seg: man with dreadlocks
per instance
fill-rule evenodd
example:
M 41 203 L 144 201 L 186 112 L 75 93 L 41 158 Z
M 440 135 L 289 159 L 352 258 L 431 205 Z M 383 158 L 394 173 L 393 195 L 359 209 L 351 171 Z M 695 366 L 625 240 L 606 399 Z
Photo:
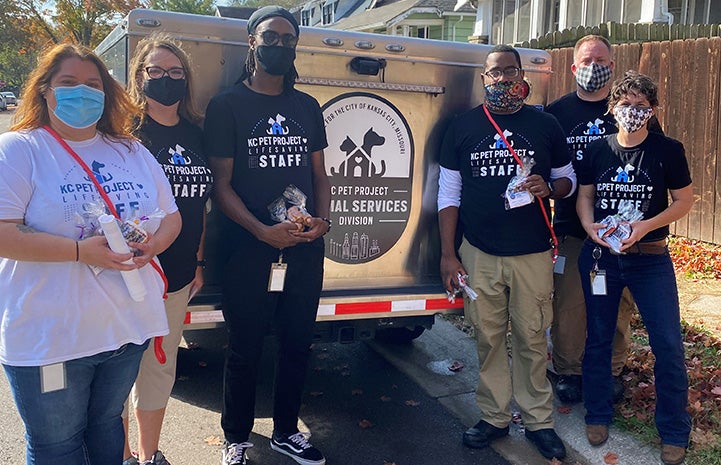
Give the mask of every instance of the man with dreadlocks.
M 324 465 L 324 455 L 308 442 L 310 434 L 296 429 L 323 275 L 324 245 L 323 237 L 329 230 L 330 185 L 325 171 L 323 150 L 327 143 L 320 106 L 314 98 L 293 88 L 297 73 L 294 66 L 295 52 L 300 30 L 296 20 L 287 10 L 276 6 L 259 8 L 247 21 L 249 51 L 241 77 L 233 87 L 216 95 L 208 105 L 205 124 L 205 149 L 216 177 L 214 200 L 224 215 L 220 243 L 228 260 L 223 273 L 223 312 L 229 334 L 224 376 L 224 398 L 221 421 L 225 437 L 222 465 L 248 464 L 247 451 L 253 445 L 249 440 L 254 420 L 256 382 L 264 337 L 272 325 L 278 338 L 278 346 L 273 411 L 274 430 L 270 443 L 272 449 L 289 456 L 302 465 Z M 271 217 L 268 206 L 289 190 L 305 194 L 307 215 L 303 223 L 279 222 Z

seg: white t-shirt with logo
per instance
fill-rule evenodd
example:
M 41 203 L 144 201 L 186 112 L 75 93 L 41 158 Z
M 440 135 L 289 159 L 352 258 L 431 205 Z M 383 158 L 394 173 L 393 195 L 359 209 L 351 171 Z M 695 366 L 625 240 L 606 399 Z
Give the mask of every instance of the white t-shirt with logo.
M 152 337 L 167 334 L 168 329 L 162 297 L 163 283 L 158 273 L 149 265 L 139 270 L 148 293 L 142 303 L 132 300 L 119 271 L 106 269 L 96 275 L 87 264 L 76 262 L 32 262 L 0 258 L 0 362 L 11 366 L 38 366 L 76 359 L 116 349 L 127 343 L 139 344 Z M 81 167 L 61 145 L 44 129 L 11 132 L 0 135 L 0 220 L 23 219 L 25 224 L 38 231 L 79 240 L 86 232 L 78 216 L 92 205 L 102 205 L 102 201 L 93 184 Z M 158 208 L 169 214 L 177 210 L 169 184 L 161 168 L 149 152 L 137 141 L 116 142 L 97 135 L 90 140 L 68 143 L 91 169 L 124 220 L 154 213 Z

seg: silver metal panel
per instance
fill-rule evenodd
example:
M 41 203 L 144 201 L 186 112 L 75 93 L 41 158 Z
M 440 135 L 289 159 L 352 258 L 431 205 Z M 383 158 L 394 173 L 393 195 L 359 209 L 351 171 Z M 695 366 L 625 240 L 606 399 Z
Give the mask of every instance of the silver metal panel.
M 297 87 L 315 97 L 322 106 L 344 94 L 362 93 L 371 95 L 389 103 L 404 119 L 412 136 L 413 159 L 410 171 L 411 200 L 405 228 L 391 248 L 377 258 L 363 263 L 345 263 L 326 259 L 324 289 L 378 289 L 439 283 L 440 248 L 437 225 L 436 202 L 438 167 L 438 151 L 445 128 L 452 117 L 479 104 L 483 94 L 482 81 L 483 63 L 491 46 L 314 28 L 301 28 L 296 64 L 301 79 Z M 198 103 L 204 108 L 210 98 L 221 89 L 232 85 L 239 75 L 248 50 L 246 24 L 244 20 L 182 14 L 141 9 L 132 11 L 123 23 L 98 46 L 98 52 L 105 57 L 118 79 L 125 82 L 129 57 L 141 38 L 155 31 L 165 31 L 180 39 L 191 58 L 196 78 Z M 519 49 L 532 93 L 527 103 L 545 105 L 551 65 L 550 54 L 539 50 Z M 377 76 L 356 74 L 349 63 L 356 57 L 385 61 L 385 67 Z M 216 283 L 220 270 L 211 268 L 215 257 L 209 256 L 208 284 Z M 215 238 L 211 213 L 207 241 Z M 338 148 L 329 146 L 327 152 Z M 367 124 L 361 118 L 359 125 Z M 206 247 L 208 252 L 216 248 Z

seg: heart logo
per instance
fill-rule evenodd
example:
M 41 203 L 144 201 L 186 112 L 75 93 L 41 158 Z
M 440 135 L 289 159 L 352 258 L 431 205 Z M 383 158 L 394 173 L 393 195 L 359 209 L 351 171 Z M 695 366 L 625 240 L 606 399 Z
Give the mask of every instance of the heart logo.
M 653 186 L 646 186 L 647 191 L 649 191 L 649 192 L 653 190 Z
M 358 156 L 354 158 L 356 163 L 360 163 L 363 159 L 363 157 L 362 156 Z
M 307 138 L 304 138 L 302 139 L 303 143 L 307 143 Z

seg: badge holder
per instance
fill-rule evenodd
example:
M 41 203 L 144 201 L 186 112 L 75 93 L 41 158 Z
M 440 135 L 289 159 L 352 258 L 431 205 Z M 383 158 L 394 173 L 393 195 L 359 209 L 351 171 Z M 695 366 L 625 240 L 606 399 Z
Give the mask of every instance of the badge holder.
M 278 261 L 271 264 L 268 287 L 268 292 L 282 292 L 284 289 L 284 285 L 287 269 L 287 264 L 283 262 L 283 253 L 281 249 Z
M 590 278 L 592 295 L 598 295 L 602 296 L 607 295 L 606 278 L 606 270 L 599 270 L 598 265 L 598 261 L 601 257 L 602 252 L 600 247 L 596 246 L 592 252 L 592 256 L 595 260 L 592 268 L 590 272 Z

